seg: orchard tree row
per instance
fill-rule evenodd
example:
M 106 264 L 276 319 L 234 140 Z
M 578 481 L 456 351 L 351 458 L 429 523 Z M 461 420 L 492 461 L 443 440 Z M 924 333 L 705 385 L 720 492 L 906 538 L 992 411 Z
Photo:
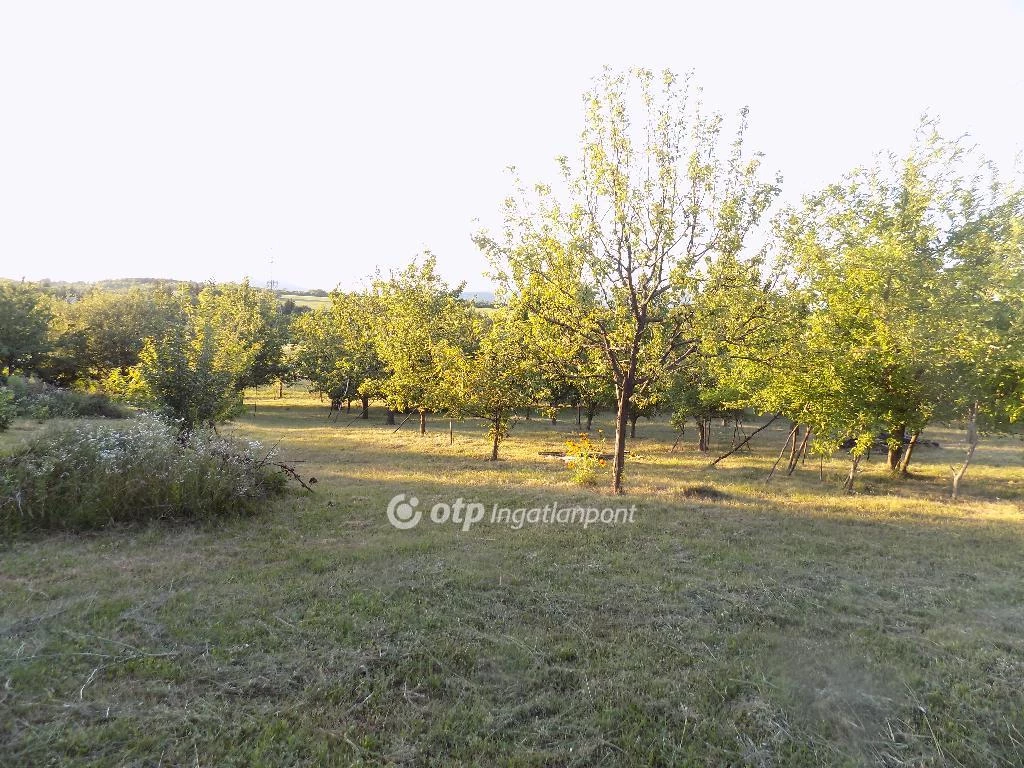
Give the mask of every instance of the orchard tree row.
M 356 293 L 332 292 L 328 307 L 301 314 L 285 313 L 273 294 L 243 284 L 174 290 L 156 286 L 117 294 L 95 291 L 68 302 L 12 282 L 0 287 L 0 364 L 9 372 L 30 371 L 57 383 L 93 386 L 130 401 L 154 403 L 189 427 L 230 417 L 238 408 L 242 388 L 301 378 L 336 407 L 345 401 L 384 401 L 392 424 L 396 414 L 418 414 L 421 432 L 430 413 L 487 420 L 494 459 L 516 418 L 539 406 L 575 405 L 590 420 L 604 406 L 616 412 L 612 489 L 621 492 L 627 441 L 640 416 L 669 412 L 675 425 L 696 421 L 699 449 L 707 450 L 710 419 L 750 411 L 789 421 L 791 453 L 850 451 L 849 489 L 863 456 L 881 439 L 892 472 L 906 474 L 922 431 L 935 421 L 965 424 L 969 450 L 954 474 L 954 494 L 982 432 L 1011 429 L 1024 418 L 1024 199 L 1020 184 L 1007 184 L 966 140 L 944 138 L 933 121 L 922 120 L 909 152 L 878 157 L 795 206 L 772 212 L 782 179 L 764 173 L 761 155 L 748 149 L 746 110 L 729 130 L 723 116 L 705 110 L 690 79 L 638 70 L 604 73 L 586 96 L 586 122 L 576 159 L 561 158 L 557 184 L 517 187 L 506 203 L 504 231 L 474 236 L 500 288 L 496 310 L 487 314 L 460 298 L 462 287 L 443 282 L 430 255 Z

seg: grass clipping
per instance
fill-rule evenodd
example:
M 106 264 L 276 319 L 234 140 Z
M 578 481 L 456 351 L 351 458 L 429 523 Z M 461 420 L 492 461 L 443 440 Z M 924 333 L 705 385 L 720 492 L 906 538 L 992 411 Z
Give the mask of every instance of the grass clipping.
M 206 430 L 180 436 L 175 427 L 152 415 L 142 415 L 115 425 L 91 422 L 74 425 L 54 425 L 38 434 L 26 447 L 12 455 L 0 458 L 0 529 L 9 534 L 25 530 L 60 528 L 74 530 L 98 528 L 114 522 L 132 522 L 166 518 L 199 519 L 251 511 L 259 501 L 282 490 L 286 479 L 274 462 L 274 452 L 265 450 L 259 442 L 230 439 Z

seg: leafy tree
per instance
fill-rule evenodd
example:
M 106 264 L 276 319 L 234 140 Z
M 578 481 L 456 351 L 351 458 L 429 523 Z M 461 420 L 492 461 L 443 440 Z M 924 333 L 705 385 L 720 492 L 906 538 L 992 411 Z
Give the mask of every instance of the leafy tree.
M 369 400 L 382 394 L 385 369 L 377 350 L 375 330 L 379 322 L 379 305 L 375 297 L 368 293 L 352 293 L 347 295 L 332 308 L 340 318 L 344 332 L 344 343 L 349 352 L 349 361 L 356 393 L 361 401 L 361 418 L 369 419 Z
M 783 227 L 784 245 L 800 278 L 808 316 L 787 360 L 791 364 L 775 370 L 793 386 L 783 387 L 793 399 L 787 405 L 794 418 L 815 426 L 816 439 L 825 450 L 845 438 L 855 442 L 854 465 L 847 483 L 851 488 L 857 461 L 879 432 L 889 437 L 888 466 L 905 474 L 920 431 L 935 418 L 973 418 L 992 386 L 990 374 L 1000 361 L 1008 362 L 1005 338 L 1014 270 L 1007 258 L 1021 247 L 1011 234 L 1019 229 L 1020 197 L 1001 186 L 989 168 L 959 142 L 943 140 L 931 122 L 924 122 L 911 152 L 905 157 L 885 156 L 870 168 L 855 170 L 841 181 L 806 199 L 800 212 L 790 216 Z
M 42 380 L 60 387 L 69 387 L 82 380 L 89 370 L 86 332 L 77 318 L 76 304 L 81 300 L 76 297 L 49 298 L 50 317 L 47 332 L 47 352 L 35 366 L 35 371 Z
M 299 377 L 308 381 L 312 392 L 329 398 L 334 409 L 349 391 L 350 377 L 345 362 L 339 330 L 334 322 L 333 315 L 329 308 L 315 310 L 295 317 L 292 323 L 292 338 L 296 346 L 295 357 L 296 372 Z
M 241 284 L 209 285 L 197 296 L 197 310 L 200 316 L 208 318 L 213 328 L 233 329 L 231 333 L 232 342 L 241 345 L 246 353 L 239 359 L 235 385 L 238 390 L 271 384 L 283 371 L 283 347 L 287 340 L 287 320 L 280 314 L 277 298 L 272 291 L 252 287 L 246 278 Z
M 71 332 L 80 335 L 82 340 L 85 366 L 81 373 L 101 380 L 115 370 L 123 374 L 137 364 L 145 339 L 160 336 L 170 325 L 182 322 L 180 306 L 168 287 L 161 286 L 150 289 L 134 288 L 120 293 L 94 289 L 78 301 L 68 305 L 71 311 Z
M 48 326 L 51 316 L 50 302 L 35 286 L 21 282 L 2 280 L 0 284 L 0 373 L 33 372 L 49 348 Z
M 460 296 L 463 286 L 451 287 L 436 274 L 436 258 L 428 254 L 421 265 L 415 261 L 387 280 L 379 279 L 373 283 L 373 296 L 378 315 L 373 330 L 376 350 L 384 369 L 381 390 L 390 408 L 401 411 L 412 409 L 419 412 L 421 434 L 426 432 L 426 412 L 451 410 L 457 401 L 457 392 L 452 390 L 454 380 L 449 374 L 450 366 L 457 366 L 477 336 L 478 316 Z
M 183 322 L 179 303 L 166 285 L 155 285 L 147 288 L 136 287 L 119 292 L 95 288 L 81 291 L 81 295 L 67 294 L 51 298 L 47 354 L 36 366 L 37 373 L 46 381 L 65 387 L 77 384 L 96 387 L 112 394 L 118 393 L 131 368 L 137 364 L 145 339 L 162 335 L 171 324 Z
M 960 304 L 951 304 L 952 312 L 945 338 L 951 349 L 942 368 L 945 386 L 938 410 L 941 417 L 964 421 L 968 446 L 964 461 L 952 469 L 952 498 L 958 498 L 960 484 L 974 454 L 981 434 L 1011 430 L 1024 414 L 1021 407 L 1024 400 L 1024 189 L 996 191 L 1001 199 L 975 214 L 959 235 L 957 251 L 947 266 L 951 294 L 960 297 Z
M 617 74 L 606 70 L 587 97 L 587 117 L 578 172 L 563 158 L 564 203 L 547 186 L 538 186 L 538 203 L 532 207 L 519 200 L 510 199 L 506 212 L 507 239 L 501 243 L 482 233 L 476 241 L 490 256 L 505 289 L 525 302 L 532 312 L 605 355 L 615 388 L 617 405 L 612 488 L 621 493 L 629 414 L 635 398 L 644 396 L 699 349 L 704 329 L 695 326 L 694 300 L 710 288 L 709 272 L 719 258 L 736 258 L 778 191 L 778 184 L 761 181 L 759 156 L 745 156 L 746 109 L 732 143 L 722 153 L 723 121 L 720 115 L 704 113 L 689 84 L 666 71 L 659 80 L 646 69 Z M 756 307 L 734 308 L 753 318 L 758 314 Z M 636 108 L 643 119 L 635 127 L 630 117 Z
M 278 398 L 283 398 L 283 391 L 286 386 L 290 386 L 298 381 L 300 377 L 298 373 L 294 347 L 290 345 L 285 345 L 280 362 L 274 372 L 274 382 L 278 389 Z
M 664 408 L 669 411 L 671 422 L 679 432 L 681 438 L 686 419 L 693 419 L 697 428 L 697 449 L 702 452 L 710 451 L 710 427 L 713 419 L 734 416 L 742 410 L 737 404 L 741 401 L 742 395 L 716 375 L 716 367 L 711 359 L 703 356 L 694 356 L 674 374 L 663 398 Z
M 601 402 L 600 395 L 612 388 L 603 357 L 580 343 L 578 339 L 569 338 L 558 328 L 531 313 L 528 306 L 520 301 L 513 301 L 502 308 L 503 316 L 514 319 L 520 335 L 519 344 L 524 349 L 528 349 L 535 362 L 537 378 L 531 391 L 532 399 L 523 404 L 528 413 L 536 405 L 541 412 L 549 414 L 553 423 L 557 423 L 557 411 L 560 406 L 571 404 L 588 411 L 588 422 L 592 420 Z
M 490 460 L 498 460 L 499 444 L 507 437 L 515 422 L 517 411 L 531 404 L 544 384 L 535 354 L 523 343 L 527 334 L 524 319 L 508 309 L 498 311 L 475 351 L 469 356 L 464 357 L 464 373 L 461 378 L 461 387 L 453 387 L 456 413 L 483 418 L 488 425 L 488 433 L 492 446 Z
M 368 294 L 349 294 L 336 291 L 331 294 L 330 308 L 320 309 L 297 316 L 293 322 L 293 338 L 297 348 L 294 354 L 297 374 L 310 382 L 312 391 L 328 395 L 332 402 L 332 407 L 339 407 L 342 399 L 357 396 L 362 400 L 362 418 L 368 418 L 369 399 L 380 391 L 383 366 L 376 352 L 374 326 L 377 320 L 374 297 Z
M 229 419 L 240 411 L 242 403 L 240 392 L 246 383 L 257 381 L 275 354 L 276 330 L 268 327 L 274 316 L 266 310 L 267 302 L 265 297 L 243 284 L 239 286 L 206 286 L 194 300 L 184 291 L 178 297 L 185 322 L 171 325 L 160 337 L 147 339 L 140 354 L 140 363 L 132 372 L 132 388 L 141 388 L 147 398 L 178 421 L 183 431 Z
M 144 390 L 157 406 L 177 422 L 183 432 L 190 432 L 199 426 L 213 425 L 231 418 L 241 411 L 242 404 L 237 385 L 237 373 L 218 351 L 221 347 L 219 335 L 209 321 L 192 321 L 186 326 L 174 326 L 159 339 L 147 340 L 142 351 L 138 369 Z
M 574 394 L 575 401 L 582 411 L 584 419 L 583 426 L 588 433 L 592 430 L 593 420 L 601 408 L 614 407 L 616 401 L 613 380 L 609 370 L 606 358 L 594 347 L 581 346 L 565 361 L 566 369 L 564 373 Z

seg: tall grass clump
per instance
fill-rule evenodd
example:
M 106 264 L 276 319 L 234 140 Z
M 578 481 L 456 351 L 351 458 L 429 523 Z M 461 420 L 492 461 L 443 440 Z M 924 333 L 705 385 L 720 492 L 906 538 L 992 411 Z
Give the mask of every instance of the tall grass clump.
M 98 417 L 113 418 L 126 418 L 130 413 L 126 408 L 114 402 L 102 393 L 86 392 L 56 387 L 36 379 L 19 376 L 9 376 L 4 389 L 12 396 L 17 415 L 40 420 L 56 418 Z
M 51 425 L 15 454 L 0 458 L 0 528 L 9 534 L 26 530 L 52 528 L 76 530 L 98 528 L 109 523 L 143 521 L 162 518 L 201 519 L 253 510 L 260 501 L 284 489 L 285 477 L 273 463 L 273 455 L 256 442 L 237 441 L 203 429 L 182 436 L 175 427 L 153 415 L 142 415 L 117 424 L 87 423 Z

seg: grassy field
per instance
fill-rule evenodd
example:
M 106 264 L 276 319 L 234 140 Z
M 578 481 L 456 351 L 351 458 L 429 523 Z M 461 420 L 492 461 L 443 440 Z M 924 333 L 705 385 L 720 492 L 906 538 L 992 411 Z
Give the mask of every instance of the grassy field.
M 330 297 L 311 296 L 292 294 L 281 294 L 279 298 L 283 301 L 287 299 L 292 299 L 297 306 L 303 306 L 315 310 L 326 309 L 330 307 L 331 303 Z M 493 314 L 494 308 L 490 306 L 476 307 L 482 314 Z
M 331 302 L 330 298 L 325 296 L 315 296 L 291 294 L 282 294 L 278 297 L 283 301 L 291 298 L 297 306 L 303 306 L 312 309 L 324 309 L 329 307 Z
M 520 422 L 503 448 L 505 460 L 491 464 L 482 426 L 457 423 L 452 447 L 445 422 L 432 421 L 426 437 L 414 432 L 415 418 L 395 434 L 375 409 L 370 420 L 325 421 L 325 409 L 296 388 L 275 401 L 270 393 L 230 430 L 274 444 L 317 482 L 315 494 L 293 491 L 262 514 L 202 527 L 170 523 L 84 535 L 48 535 L 15 541 L 0 551 L 0 765 L 258 766 L 303 765 L 745 765 L 1024 766 L 1024 448 L 1012 440 L 983 442 L 957 505 L 944 500 L 960 434 L 936 429 L 927 435 L 944 447 L 919 450 L 912 480 L 886 478 L 878 460 L 868 463 L 854 496 L 839 493 L 845 461 L 802 467 L 794 476 L 762 481 L 786 437 L 785 426 L 764 431 L 754 448 L 714 468 L 688 443 L 674 454 L 668 426 L 639 422 L 623 500 L 573 486 L 564 464 L 537 454 L 562 447 L 576 423 Z M 469 531 L 424 520 L 412 530 L 395 530 L 384 516 L 388 500 L 401 491 L 418 496 L 421 508 L 457 498 L 507 506 L 636 504 L 634 523 L 589 526 L 476 524 Z M 4 440 L 8 447 L 34 427 L 23 423 Z M 713 448 L 729 442 L 724 429 Z

